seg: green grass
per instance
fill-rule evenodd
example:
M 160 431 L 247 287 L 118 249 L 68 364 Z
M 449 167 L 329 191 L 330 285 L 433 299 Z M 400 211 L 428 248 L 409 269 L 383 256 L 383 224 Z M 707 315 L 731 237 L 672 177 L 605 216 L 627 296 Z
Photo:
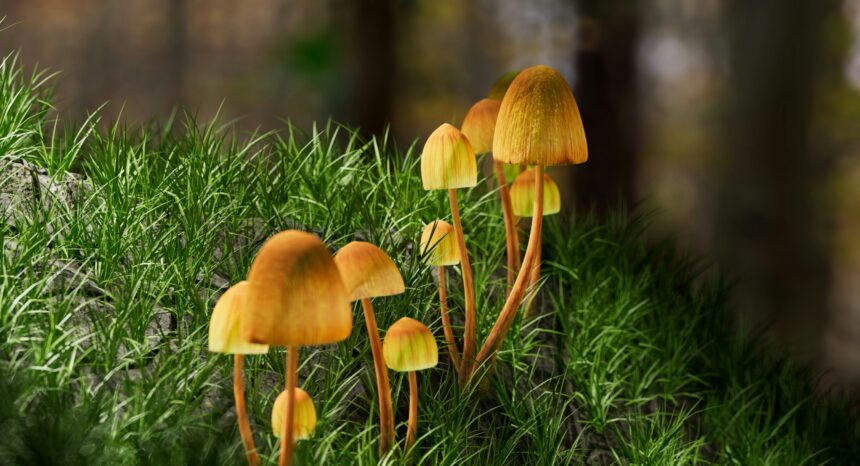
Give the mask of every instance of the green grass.
M 331 123 L 304 133 L 288 125 L 274 133 L 238 134 L 231 125 L 199 124 L 188 116 L 132 128 L 91 116 L 84 124 L 61 130 L 48 116 L 46 74 L 24 75 L 13 54 L 0 63 L 0 168 L 23 159 L 44 168 L 49 176 L 62 181 L 70 171 L 86 176 L 86 188 L 55 202 L 32 201 L 28 216 L 13 218 L 0 228 L 0 424 L 0 464 L 240 464 L 244 460 L 232 410 L 230 357 L 206 352 L 207 323 L 213 304 L 226 285 L 243 279 L 256 250 L 267 236 L 289 227 L 315 231 L 334 251 L 356 237 L 378 244 L 398 262 L 408 288 L 406 294 L 374 301 L 381 330 L 405 314 L 426 322 L 442 341 L 434 280 L 413 249 L 424 223 L 448 213 L 445 193 L 422 190 L 415 144 L 404 151 L 388 138 L 362 139 L 352 130 Z M 860 453 L 857 427 L 846 400 L 813 400 L 809 374 L 772 355 L 765 347 L 739 339 L 726 323 L 725 286 L 697 282 L 702 265 L 676 254 L 672 242 L 645 242 L 646 218 L 620 209 L 608 218 L 583 217 L 546 219 L 541 318 L 516 322 L 502 349 L 496 374 L 485 396 L 461 394 L 443 354 L 439 368 L 420 373 L 420 421 L 415 464 L 536 464 L 853 464 Z M 339 345 L 301 349 L 300 383 L 314 398 L 320 419 L 314 437 L 298 444 L 299 464 L 400 464 L 399 451 L 379 460 L 372 361 L 358 308 L 352 337 Z M 461 204 L 478 293 L 479 337 L 482 341 L 502 304 L 504 232 L 500 209 L 490 181 L 462 194 Z M 257 442 L 267 461 L 275 461 L 276 441 L 270 432 L 269 409 L 282 384 L 283 352 L 247 358 L 248 403 Z M 407 395 L 405 378 L 391 373 L 399 441 L 405 434 Z M 456 270 L 449 275 L 452 311 L 460 324 L 462 305 Z M 0 187 L 11 181 L 6 168 L 0 169 Z

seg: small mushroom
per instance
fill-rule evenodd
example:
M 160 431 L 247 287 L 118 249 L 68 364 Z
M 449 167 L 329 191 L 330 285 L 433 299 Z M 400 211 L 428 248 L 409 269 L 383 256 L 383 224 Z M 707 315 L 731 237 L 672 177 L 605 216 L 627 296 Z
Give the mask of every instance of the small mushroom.
M 459 253 L 457 241 L 451 225 L 442 220 L 437 220 L 425 226 L 421 236 L 419 250 L 421 255 L 428 264 L 438 267 L 439 283 L 440 311 L 444 335 L 453 366 L 459 374 L 460 362 L 459 352 L 449 317 L 445 284 L 446 278 L 445 266 L 459 264 Z
M 480 365 L 489 360 L 486 369 L 491 370 L 494 359 L 512 323 L 524 295 L 531 269 L 537 256 L 538 242 L 541 232 L 544 202 L 544 166 L 551 165 L 583 163 L 587 161 L 588 153 L 585 132 L 577 105 L 570 87 L 558 71 L 546 66 L 540 65 L 525 69 L 514 78 L 502 101 L 494 135 L 493 148 L 493 158 L 505 163 L 535 165 L 535 183 L 534 210 L 527 248 L 517 277 L 505 303 L 477 356 L 476 364 Z
M 245 399 L 243 374 L 244 354 L 265 354 L 268 350 L 268 345 L 251 343 L 241 337 L 239 329 L 243 314 L 243 302 L 244 294 L 247 288 L 247 282 L 243 281 L 231 287 L 223 293 L 217 302 L 210 318 L 209 329 L 208 348 L 210 352 L 233 354 L 233 390 L 237 416 L 237 420 L 248 463 L 253 466 L 259 465 L 260 461 L 254 442 L 253 435 L 248 418 Z
M 482 99 L 473 105 L 466 115 L 462 124 L 461 131 L 469 140 L 474 150 L 477 155 L 492 152 L 492 145 L 496 123 L 501 101 L 492 99 Z M 502 205 L 505 228 L 507 263 L 507 286 L 509 291 L 513 284 L 515 274 L 519 259 L 519 242 L 509 190 L 503 163 L 493 159 L 493 165 L 499 187 L 499 194 Z
M 292 437 L 294 402 L 294 390 L 297 384 L 298 347 L 305 345 L 322 345 L 338 342 L 348 337 L 352 329 L 352 317 L 349 296 L 340 273 L 329 250 L 315 235 L 293 230 L 277 233 L 264 243 L 250 267 L 245 302 L 247 317 L 241 321 L 240 331 L 245 338 L 252 342 L 287 347 L 285 390 L 287 394 L 284 423 L 285 434 L 281 438 L 280 466 L 291 464 L 293 446 Z
M 501 101 L 504 97 L 513 80 L 517 77 L 520 71 L 508 71 L 499 77 L 492 86 L 488 94 L 488 98 Z
M 416 439 L 418 416 L 418 392 L 416 371 L 435 367 L 438 362 L 438 351 L 435 339 L 429 329 L 419 321 L 405 316 L 393 324 L 386 332 L 383 349 L 388 367 L 396 372 L 407 372 L 409 383 L 410 398 L 405 451 L 409 452 Z
M 514 212 L 521 217 L 532 217 L 534 208 L 536 169 L 529 169 L 518 175 L 511 187 L 511 194 Z M 550 175 L 544 173 L 544 191 L 543 216 L 556 214 L 560 211 L 561 199 L 559 188 Z M 538 236 L 537 250 L 529 280 L 529 286 L 533 288 L 540 278 L 541 252 L 541 238 Z M 525 314 L 527 318 L 533 312 L 533 294 L 525 306 Z
M 378 247 L 366 242 L 354 241 L 341 248 L 335 256 L 335 261 L 340 271 L 351 299 L 361 301 L 374 364 L 380 415 L 380 451 L 382 455 L 388 452 L 394 441 L 394 424 L 388 375 L 382 352 L 382 346 L 372 305 L 371 298 L 402 294 L 405 290 L 403 279 L 397 267 L 388 255 Z
M 476 348 L 476 326 L 475 293 L 471 266 L 465 242 L 456 193 L 456 188 L 472 187 L 477 184 L 477 167 L 475 155 L 469 140 L 456 128 L 447 123 L 441 125 L 430 135 L 425 143 L 421 157 L 421 171 L 424 190 L 447 189 L 455 234 L 457 239 L 464 287 L 465 315 L 462 358 L 459 379 L 461 387 L 465 385 L 474 365 Z
M 292 424 L 293 441 L 310 438 L 316 424 L 317 418 L 316 412 L 313 400 L 307 392 L 297 386 L 294 390 L 294 412 Z M 276 399 L 273 405 L 271 417 L 272 429 L 275 436 L 280 439 L 282 435 L 285 422 L 284 418 L 288 396 L 286 391 L 282 391 Z

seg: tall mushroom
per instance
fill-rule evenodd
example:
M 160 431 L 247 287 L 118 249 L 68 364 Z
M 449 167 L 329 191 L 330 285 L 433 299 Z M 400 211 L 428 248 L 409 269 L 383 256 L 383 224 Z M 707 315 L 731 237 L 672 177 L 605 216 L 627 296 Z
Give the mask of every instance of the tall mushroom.
M 438 362 L 438 350 L 435 339 L 429 329 L 419 321 L 408 317 L 403 317 L 390 327 L 386 333 L 383 349 L 388 367 L 394 371 L 407 372 L 409 383 L 410 395 L 409 412 L 405 450 L 408 454 L 416 438 L 418 416 L 418 392 L 416 371 L 435 367 Z
M 315 235 L 293 230 L 275 234 L 261 247 L 250 268 L 245 299 L 246 318 L 242 320 L 240 328 L 243 337 L 252 342 L 287 347 L 285 389 L 287 397 L 279 465 L 291 464 L 293 446 L 292 433 L 299 346 L 331 344 L 345 339 L 351 334 L 352 324 L 349 295 L 329 250 Z
M 382 352 L 382 346 L 372 305 L 371 298 L 402 294 L 405 290 L 403 279 L 397 267 L 387 254 L 377 247 L 367 242 L 354 241 L 341 248 L 335 256 L 336 263 L 352 300 L 361 301 L 374 364 L 378 398 L 380 423 L 380 451 L 382 455 L 388 452 L 394 442 L 394 424 L 388 375 Z
M 473 105 L 466 115 L 462 124 L 461 131 L 468 139 L 471 144 L 476 155 L 492 152 L 492 145 L 496 122 L 500 107 L 500 101 L 492 99 L 482 99 Z M 494 159 L 493 165 L 499 187 L 499 191 L 503 212 L 505 231 L 507 262 L 507 286 L 509 292 L 512 287 L 519 257 L 519 241 L 507 182 L 503 163 Z
M 514 213 L 520 217 L 532 217 L 534 210 L 536 169 L 529 169 L 517 176 L 511 187 L 511 195 Z M 544 190 L 543 217 L 560 212 L 561 200 L 559 188 L 550 175 L 544 173 Z M 530 274 L 529 285 L 533 287 L 540 278 L 541 252 L 541 238 L 538 237 L 536 257 Z M 526 303 L 526 317 L 532 314 L 533 294 L 531 299 Z
M 293 440 L 308 439 L 312 433 L 316 424 L 317 418 L 315 407 L 312 399 L 308 393 L 297 386 L 294 390 L 294 412 L 292 424 L 292 432 Z M 271 418 L 273 434 L 280 439 L 283 435 L 284 419 L 288 396 L 286 391 L 282 391 L 278 396 L 273 404 Z
M 465 385 L 475 363 L 476 335 L 475 293 L 472 272 L 464 237 L 457 199 L 456 189 L 476 186 L 477 182 L 477 167 L 474 152 L 468 139 L 456 128 L 446 123 L 438 127 L 427 139 L 421 157 L 421 171 L 424 190 L 447 189 L 455 233 L 457 238 L 464 285 L 465 316 L 462 359 L 459 377 L 461 386 Z
M 544 195 L 544 166 L 551 165 L 584 163 L 587 159 L 587 144 L 580 114 L 570 87 L 560 73 L 550 67 L 538 65 L 523 70 L 514 79 L 503 98 L 495 130 L 493 146 L 495 159 L 506 163 L 534 165 L 536 178 L 533 216 L 527 248 L 513 288 L 477 357 L 478 365 L 488 361 L 490 367 L 512 323 L 525 291 L 531 268 L 537 255 L 542 223 Z
M 437 220 L 425 226 L 420 241 L 420 253 L 427 263 L 438 268 L 439 282 L 440 311 L 443 331 L 451 360 L 456 372 L 459 374 L 460 368 L 460 360 L 458 347 L 454 336 L 447 305 L 446 286 L 446 275 L 445 266 L 459 264 L 459 247 L 452 226 L 443 220 Z
M 264 354 L 268 352 L 268 346 L 264 344 L 257 344 L 251 343 L 241 337 L 239 331 L 240 323 L 243 316 L 243 300 L 247 287 L 247 281 L 242 281 L 231 287 L 223 293 L 217 302 L 210 318 L 208 337 L 208 348 L 209 352 L 233 354 L 233 390 L 237 416 L 237 422 L 249 465 L 255 466 L 260 464 L 259 456 L 256 451 L 252 432 L 248 418 L 245 399 L 243 373 L 244 355 L 249 354 Z

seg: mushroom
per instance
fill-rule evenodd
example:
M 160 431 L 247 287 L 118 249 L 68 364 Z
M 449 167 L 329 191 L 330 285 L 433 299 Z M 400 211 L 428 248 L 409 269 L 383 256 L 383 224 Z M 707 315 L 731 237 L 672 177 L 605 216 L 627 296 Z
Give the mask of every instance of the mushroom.
M 492 86 L 488 94 L 488 98 L 501 101 L 504 97 L 513 80 L 517 77 L 520 71 L 508 71 L 499 77 Z
M 461 131 L 468 139 L 477 155 L 492 152 L 492 145 L 495 127 L 501 101 L 492 99 L 482 99 L 473 105 L 466 115 L 462 124 Z M 499 187 L 499 193 L 502 205 L 505 229 L 506 250 L 507 258 L 507 287 L 509 292 L 514 280 L 514 276 L 519 258 L 519 241 L 504 168 L 503 163 L 494 159 L 493 165 Z
M 440 310 L 444 336 L 453 365 L 458 374 L 460 370 L 460 361 L 459 352 L 452 328 L 448 311 L 445 280 L 446 281 L 445 266 L 459 264 L 459 250 L 456 237 L 453 233 L 453 226 L 442 220 L 437 220 L 432 223 L 426 225 L 422 233 L 419 251 L 429 265 L 438 266 L 439 284 Z
M 456 128 L 446 123 L 438 127 L 427 139 L 421 157 L 421 172 L 424 190 L 447 189 L 455 234 L 457 238 L 464 286 L 465 315 L 462 358 L 459 377 L 461 386 L 464 386 L 475 362 L 476 343 L 475 338 L 476 327 L 475 294 L 471 267 L 465 243 L 457 200 L 456 188 L 474 187 L 477 183 L 477 167 L 474 152 L 468 139 Z
M 260 464 L 259 456 L 256 451 L 252 432 L 248 418 L 245 399 L 243 374 L 244 354 L 264 354 L 268 352 L 268 346 L 264 344 L 257 344 L 251 343 L 240 337 L 239 328 L 243 315 L 242 301 L 247 287 L 247 281 L 242 281 L 231 287 L 223 293 L 217 302 L 210 318 L 208 344 L 209 352 L 233 354 L 233 390 L 237 416 L 237 422 L 249 465 L 255 466 Z
M 402 294 L 405 290 L 403 279 L 397 267 L 387 254 L 377 247 L 367 242 L 354 241 L 341 248 L 334 258 L 351 299 L 361 301 L 374 364 L 378 396 L 380 427 L 380 451 L 382 456 L 388 452 L 394 442 L 394 425 L 389 382 L 387 370 L 382 353 L 382 346 L 372 305 L 371 298 Z
M 512 185 L 511 192 L 514 213 L 520 217 L 531 217 L 534 210 L 535 186 L 535 169 L 529 169 L 517 176 Z M 544 191 L 543 216 L 555 214 L 560 211 L 561 200 L 559 188 L 549 175 L 544 173 Z M 541 251 L 541 237 L 537 237 L 537 250 L 528 285 L 532 287 L 536 284 L 540 277 Z M 534 295 L 528 301 L 525 307 L 527 317 L 531 315 Z
M 285 409 L 284 434 L 281 438 L 280 466 L 291 464 L 293 445 L 292 439 L 293 417 L 298 360 L 298 347 L 304 345 L 322 345 L 342 341 L 350 335 L 352 328 L 352 318 L 349 295 L 329 250 L 314 234 L 291 230 L 276 234 L 263 244 L 250 268 L 245 299 L 246 318 L 241 320 L 240 331 L 248 341 L 287 347 L 285 390 L 288 394 Z
M 292 424 L 292 431 L 293 441 L 298 440 L 310 438 L 316 424 L 317 417 L 315 407 L 312 399 L 307 392 L 297 386 L 294 390 L 294 412 Z M 275 436 L 280 439 L 282 435 L 285 422 L 284 418 L 288 396 L 286 391 L 282 391 L 276 399 L 273 405 L 271 417 L 272 426 L 272 430 Z
M 537 65 L 524 70 L 514 79 L 503 98 L 496 125 L 493 144 L 495 159 L 509 164 L 526 164 L 535 166 L 535 185 L 534 208 L 528 245 L 514 285 L 501 311 L 477 357 L 477 365 L 489 360 L 488 369 L 492 366 L 495 356 L 509 329 L 524 294 L 531 268 L 536 258 L 541 231 L 544 202 L 544 166 L 551 165 L 584 163 L 587 159 L 587 144 L 580 114 L 571 89 L 559 72 L 547 66 Z
M 435 339 L 429 329 L 419 321 L 408 317 L 403 317 L 392 325 L 386 332 L 383 349 L 388 367 L 396 372 L 407 372 L 410 397 L 405 451 L 409 452 L 416 438 L 418 410 L 418 392 L 416 371 L 435 367 L 438 362 L 438 351 Z

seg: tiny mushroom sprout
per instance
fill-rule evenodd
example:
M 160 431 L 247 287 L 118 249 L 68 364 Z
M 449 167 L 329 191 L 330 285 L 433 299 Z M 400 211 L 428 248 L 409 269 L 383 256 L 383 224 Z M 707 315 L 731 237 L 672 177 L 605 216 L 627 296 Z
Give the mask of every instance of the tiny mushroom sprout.
M 444 335 L 453 366 L 459 374 L 460 362 L 459 352 L 448 313 L 447 299 L 445 282 L 446 278 L 445 266 L 459 264 L 459 248 L 452 226 L 443 220 L 437 220 L 425 226 L 420 241 L 420 252 L 428 264 L 438 268 L 439 282 L 440 312 Z
M 233 354 L 234 365 L 233 370 L 233 388 L 238 424 L 248 463 L 255 466 L 260 464 L 247 414 L 244 390 L 243 369 L 245 354 L 265 354 L 268 350 L 268 345 L 251 343 L 240 336 L 239 328 L 243 315 L 243 300 L 247 287 L 247 282 L 243 281 L 231 287 L 223 293 L 217 302 L 210 319 L 209 329 L 208 348 L 210 352 Z
M 315 407 L 312 399 L 308 393 L 297 386 L 294 390 L 294 412 L 292 424 L 292 431 L 293 441 L 298 440 L 310 438 L 316 424 L 317 418 Z M 276 399 L 273 405 L 271 417 L 272 427 L 273 432 L 276 437 L 281 438 L 283 433 L 285 412 L 288 395 L 286 391 L 282 391 Z
M 492 153 L 492 146 L 495 128 L 501 101 L 492 99 L 482 99 L 473 105 L 465 116 L 461 129 L 462 133 L 468 138 L 476 154 Z M 502 205 L 505 229 L 507 261 L 507 286 L 509 291 L 513 284 L 514 276 L 519 258 L 519 241 L 504 168 L 503 163 L 494 159 L 493 165 L 499 187 L 499 193 Z
M 436 342 L 430 330 L 423 323 L 405 316 L 393 324 L 386 332 L 383 349 L 388 367 L 396 372 L 407 372 L 409 383 L 410 400 L 405 451 L 409 452 L 416 439 L 418 408 L 418 392 L 416 371 L 435 367 L 438 362 L 438 351 Z
M 346 339 L 352 331 L 352 318 L 349 295 L 331 253 L 322 241 L 313 234 L 292 230 L 276 234 L 264 243 L 251 265 L 248 277 L 248 287 L 245 294 L 245 306 L 247 318 L 243 318 L 240 327 L 241 334 L 250 342 L 281 346 L 287 349 L 285 390 L 287 394 L 284 422 L 284 434 L 281 439 L 280 465 L 291 464 L 293 446 L 292 435 L 299 346 L 331 344 Z
M 584 163 L 587 159 L 587 143 L 581 117 L 571 89 L 559 72 L 547 66 L 537 65 L 521 71 L 512 82 L 503 98 L 496 125 L 493 144 L 493 155 L 495 159 L 506 163 L 534 165 L 535 190 L 533 216 L 526 251 L 514 285 L 476 359 L 477 364 L 489 363 L 487 369 L 491 370 L 495 356 L 509 330 L 523 297 L 531 269 L 537 256 L 544 206 L 544 167 L 548 165 L 573 164 Z
M 536 169 L 531 168 L 518 175 L 511 187 L 511 194 L 515 215 L 522 217 L 532 217 L 534 208 Z M 543 212 L 544 216 L 555 214 L 560 211 L 561 199 L 559 188 L 550 175 L 544 173 L 544 195 Z M 530 277 L 530 286 L 534 286 L 540 278 L 541 250 L 541 238 L 538 237 L 537 251 Z M 531 315 L 532 305 L 531 299 L 526 306 L 526 316 Z
M 404 281 L 397 267 L 388 255 L 378 247 L 367 242 L 353 241 L 345 246 L 336 254 L 335 259 L 351 299 L 361 301 L 374 364 L 377 387 L 381 435 L 380 440 L 380 450 L 383 455 L 388 452 L 394 441 L 394 431 L 393 414 L 388 375 L 382 352 L 382 346 L 372 305 L 371 298 L 402 294 L 405 290 Z
M 465 317 L 462 355 L 459 379 L 460 385 L 464 386 L 475 362 L 476 342 L 476 326 L 475 293 L 472 272 L 464 237 L 457 199 L 456 188 L 474 187 L 477 183 L 477 165 L 475 155 L 469 140 L 456 128 L 446 123 L 438 127 L 427 139 L 421 157 L 421 172 L 424 190 L 447 189 L 455 235 L 457 239 L 464 285 Z

